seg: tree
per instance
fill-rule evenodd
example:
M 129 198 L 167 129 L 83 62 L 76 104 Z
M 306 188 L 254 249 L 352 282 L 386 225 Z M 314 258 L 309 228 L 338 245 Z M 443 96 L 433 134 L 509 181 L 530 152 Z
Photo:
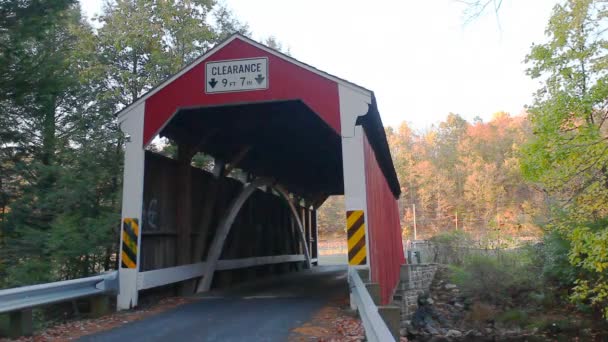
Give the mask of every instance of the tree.
M 466 22 L 470 22 L 478 18 L 483 15 L 488 11 L 493 11 L 498 18 L 498 14 L 502 6 L 503 0 L 460 0 L 458 1 L 466 5 L 465 6 L 463 13 Z
M 2 259 L 7 262 L 8 275 L 2 279 L 9 284 L 17 285 L 66 277 L 90 271 L 81 268 L 75 273 L 64 269 L 73 261 L 87 260 L 86 253 L 67 260 L 58 256 L 55 250 L 63 250 L 66 239 L 56 228 L 63 213 L 75 208 L 81 208 L 87 214 L 74 217 L 75 224 L 82 230 L 87 220 L 91 223 L 100 218 L 98 214 L 90 211 L 82 192 L 73 187 L 75 181 L 86 168 L 68 168 L 64 166 L 87 159 L 100 158 L 90 149 L 82 149 L 86 129 L 99 133 L 99 116 L 96 112 L 93 84 L 81 77 L 94 65 L 94 50 L 89 47 L 93 30 L 81 19 L 80 8 L 65 1 L 62 7 L 57 7 L 56 3 L 34 2 L 27 7 L 44 17 L 37 19 L 30 13 L 21 24 L 15 24 L 13 32 L 9 29 L 5 40 L 9 48 L 3 55 L 7 64 L 2 66 L 11 71 L 3 81 L 11 84 L 11 90 L 4 93 L 1 103 L 2 119 L 12 124 L 2 133 L 2 166 L 8 169 L 2 180 L 3 190 L 9 189 L 9 196 L 4 196 L 2 228 L 6 244 L 2 249 Z M 97 195 L 95 183 L 87 183 L 87 189 Z M 86 250 L 95 239 L 89 238 L 80 247 Z M 39 26 L 18 29 L 24 23 Z M 105 197 L 89 196 L 100 202 Z M 17 5 L 16 13 L 24 10 Z M 70 158 L 76 150 L 79 156 Z M 93 235 L 103 231 L 92 230 Z
M 215 1 L 197 0 L 174 2 L 146 0 L 121 0 L 107 4 L 104 14 L 98 18 L 101 26 L 96 32 L 81 18 L 80 9 L 73 1 L 5 1 L 0 4 L 0 26 L 0 202 L 0 286 L 29 284 L 37 282 L 85 276 L 114 267 L 114 254 L 118 237 L 123 138 L 114 117 L 114 113 L 134 101 L 145 92 L 206 51 L 233 30 L 245 33 L 247 28 L 234 18 L 227 9 L 216 5 Z
M 283 53 L 289 56 L 291 56 L 291 51 L 289 47 L 285 48 L 281 42 L 277 40 L 278 39 L 274 36 L 270 36 L 263 41 L 264 45 L 265 45 L 273 49 Z
M 608 215 L 608 129 L 606 122 L 608 115 L 608 58 L 607 41 L 603 33 L 608 27 L 608 6 L 605 2 L 589 0 L 579 1 L 570 0 L 555 7 L 546 31 L 548 38 L 546 43 L 533 46 L 527 60 L 531 65 L 528 71 L 531 77 L 541 79 L 544 86 L 537 92 L 534 105 L 530 109 L 534 139 L 524 148 L 523 171 L 527 178 L 536 183 L 549 194 L 553 205 L 553 220 L 549 228 L 559 232 L 571 243 L 570 262 L 580 270 L 574 289 L 573 299 L 603 308 L 604 314 L 608 319 L 608 253 L 607 247 Z
M 220 4 L 215 4 L 214 17 L 216 23 L 214 27 L 215 33 L 215 42 L 221 41 L 227 38 L 234 33 L 239 33 L 246 36 L 250 36 L 250 33 L 248 25 L 238 20 L 233 13 L 227 6 Z
M 477 120 L 472 125 L 458 115 L 450 112 L 445 120 L 433 126 L 426 132 L 415 132 L 405 123 L 397 129 L 389 128 L 385 129 L 397 174 L 401 183 L 403 195 L 400 199 L 400 208 L 404 219 L 403 226 L 410 229 L 413 225 L 413 205 L 416 205 L 416 216 L 419 236 L 425 238 L 447 230 L 465 229 L 477 239 L 488 240 L 490 236 L 503 235 L 518 237 L 538 237 L 538 228 L 531 218 L 531 213 L 542 213 L 543 203 L 542 196 L 523 180 L 519 164 L 519 147 L 530 135 L 529 123 L 525 116 L 512 117 L 508 113 L 498 112 L 487 123 Z
M 98 31 L 98 51 L 101 63 L 105 70 L 104 80 L 106 89 L 106 96 L 115 105 L 117 110 L 128 105 L 144 93 L 181 69 L 196 58 L 203 54 L 216 43 L 231 34 L 237 32 L 247 34 L 247 27 L 234 18 L 226 7 L 217 7 L 216 2 L 212 0 L 166 1 L 159 2 L 150 0 L 119 0 L 107 4 L 103 14 L 97 18 L 102 27 Z M 209 24 L 211 16 L 215 16 L 215 25 Z
M 330 196 L 317 211 L 318 227 L 320 236 L 331 237 L 338 235 L 346 236 L 345 235 L 346 224 L 345 226 L 344 200 L 344 196 Z

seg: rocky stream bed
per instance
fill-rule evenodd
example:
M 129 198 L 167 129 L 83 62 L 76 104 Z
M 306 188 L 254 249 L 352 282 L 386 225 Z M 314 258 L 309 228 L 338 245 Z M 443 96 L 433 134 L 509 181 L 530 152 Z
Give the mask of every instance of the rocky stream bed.
M 538 308 L 530 307 L 531 303 L 521 303 L 520 307 L 505 308 L 482 302 L 470 297 L 465 296 L 460 289 L 449 281 L 449 268 L 440 266 L 436 274 L 428 294 L 419 296 L 419 306 L 411 319 L 406 322 L 406 328 L 401 329 L 401 335 L 406 337 L 410 341 L 431 341 L 435 342 L 444 341 L 608 341 L 608 331 L 603 323 L 594 322 L 567 308 L 558 308 L 550 311 L 546 311 Z

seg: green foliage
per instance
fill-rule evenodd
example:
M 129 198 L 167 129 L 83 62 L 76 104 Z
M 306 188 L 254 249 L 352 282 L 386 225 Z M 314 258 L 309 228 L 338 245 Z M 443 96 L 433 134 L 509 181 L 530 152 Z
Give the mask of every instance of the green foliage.
M 444 245 L 450 247 L 467 247 L 471 245 L 472 240 L 470 235 L 465 232 L 461 230 L 453 230 L 451 231 L 443 232 L 432 237 L 430 241 L 436 244 Z
M 507 324 L 514 325 L 518 325 L 520 326 L 525 324 L 528 322 L 529 316 L 527 312 L 520 309 L 511 309 L 501 313 L 497 317 L 497 321 Z
M 343 238 L 345 235 L 346 226 L 344 219 L 345 215 L 344 210 L 344 196 L 330 196 L 319 209 L 317 213 L 317 220 L 320 234 L 327 236 L 337 235 L 340 234 Z
M 210 0 L 156 2 L 149 0 L 120 0 L 107 3 L 94 31 L 82 17 L 75 0 L 38 1 L 8 0 L 0 3 L 0 137 L 0 287 L 23 285 L 86 276 L 115 267 L 115 253 L 117 249 L 124 140 L 114 116 L 115 112 L 125 107 L 152 87 L 190 62 L 232 32 L 247 33 L 247 27 L 239 22 L 227 9 Z M 194 162 L 203 167 L 208 163 L 208 158 L 199 155 Z
M 557 232 L 553 231 L 545 235 L 543 239 L 543 245 L 538 254 L 540 259 L 538 263 L 542 264 L 542 270 L 543 278 L 549 283 L 558 285 L 560 287 L 570 287 L 575 283 L 577 272 L 575 268 L 570 262 L 568 256 L 570 249 L 570 242 L 564 238 Z
M 608 229 L 604 228 L 597 231 L 593 231 L 588 227 L 579 227 L 572 230 L 571 237 L 572 245 L 569 257 L 572 264 L 583 269 L 593 276 L 576 279 L 571 298 L 576 302 L 580 302 L 584 303 L 588 302 L 592 305 L 603 309 L 603 314 L 608 320 L 608 272 L 606 271 L 608 268 Z
M 479 299 L 486 302 L 499 305 L 511 305 L 512 301 L 525 296 L 540 286 L 540 280 L 530 255 L 522 251 L 506 252 L 496 256 L 480 255 L 468 255 L 462 266 L 451 266 L 453 274 L 452 281 L 458 285 L 466 296 Z
M 102 26 L 97 33 L 97 49 L 100 61 L 103 65 L 102 76 L 105 88 L 104 96 L 112 100 L 117 110 L 131 103 L 145 92 L 175 73 L 206 51 L 217 42 L 236 32 L 248 34 L 247 26 L 239 22 L 226 7 L 218 6 L 214 0 L 170 1 L 157 2 L 148 0 L 119 0 L 107 4 L 103 14 L 96 19 Z
M 606 121 L 608 114 L 606 107 L 608 103 L 608 41 L 603 33 L 608 27 L 608 6 L 605 2 L 592 0 L 578 1 L 570 0 L 556 6 L 547 28 L 548 42 L 534 46 L 527 58 L 530 77 L 543 79 L 544 86 L 537 93 L 534 105 L 530 109 L 534 138 L 522 150 L 523 155 L 522 166 L 523 173 L 529 180 L 538 184 L 550 196 L 553 218 L 549 228 L 568 241 L 568 252 L 569 262 L 577 271 L 572 299 L 577 302 L 590 303 L 599 308 L 604 308 L 604 314 L 608 318 L 607 276 L 608 256 L 606 250 L 608 231 L 605 223 L 608 218 L 608 146 Z M 565 268 L 569 274 L 567 280 L 571 281 L 571 271 Z M 560 273 L 553 267 L 552 273 Z
M 460 230 L 454 231 L 443 232 L 434 236 L 430 240 L 433 246 L 434 262 L 448 263 L 457 265 L 461 265 L 464 261 L 468 248 L 472 246 L 472 239 L 470 235 Z

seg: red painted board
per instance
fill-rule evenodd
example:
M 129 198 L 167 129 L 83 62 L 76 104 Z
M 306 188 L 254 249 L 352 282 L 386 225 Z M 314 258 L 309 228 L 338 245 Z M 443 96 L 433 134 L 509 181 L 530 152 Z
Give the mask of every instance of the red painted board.
M 401 233 L 400 220 L 397 201 L 393 195 L 375 157 L 374 151 L 369 143 L 366 135 L 364 135 L 364 154 L 366 181 L 367 214 L 369 237 L 369 251 L 371 274 L 372 281 L 379 283 L 381 291 L 381 299 L 383 305 L 389 304 L 395 288 L 399 281 L 400 273 L 400 266 L 405 263 Z
M 144 145 L 148 144 L 165 124 L 179 108 L 237 104 L 268 101 L 301 99 L 305 103 L 331 127 L 340 134 L 340 120 L 338 87 L 337 83 L 287 60 L 278 57 L 240 39 L 236 38 L 209 57 L 161 89 L 146 100 L 145 107 L 144 136 Z M 256 57 L 268 57 L 269 89 L 226 93 L 205 94 L 205 64 L 210 61 L 230 60 Z

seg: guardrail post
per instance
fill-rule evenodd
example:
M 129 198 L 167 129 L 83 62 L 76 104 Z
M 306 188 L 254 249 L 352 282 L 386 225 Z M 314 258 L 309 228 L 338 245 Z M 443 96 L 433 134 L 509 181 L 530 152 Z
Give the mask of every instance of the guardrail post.
M 376 305 L 380 305 L 381 304 L 381 300 L 380 285 L 377 283 L 366 283 L 365 286 L 372 299 Z
M 109 297 L 104 295 L 100 296 L 95 296 L 90 299 L 90 314 L 93 318 L 100 317 L 109 313 L 110 312 Z
M 353 268 L 353 270 L 357 272 L 359 276 L 362 280 L 365 283 L 369 282 L 369 269 L 367 268 Z M 350 306 L 352 310 L 357 310 L 357 307 L 353 297 L 353 295 L 351 291 L 350 298 Z M 375 298 L 374 301 L 376 302 Z
M 358 272 L 358 273 L 363 282 L 369 282 L 369 269 L 367 268 L 359 268 L 355 270 Z
M 25 309 L 23 310 L 17 311 L 9 313 L 9 337 L 13 338 L 17 338 L 21 336 L 31 336 L 33 333 L 33 318 L 32 309 Z
M 385 319 L 381 316 L 379 307 L 374 303 L 369 291 L 371 285 L 371 288 L 379 287 L 377 284 L 364 284 L 359 275 L 352 267 L 348 272 L 348 276 L 351 293 L 351 299 L 355 302 L 365 330 L 367 341 L 374 342 L 383 342 L 396 341 L 394 334 L 388 326 Z M 400 319 L 400 313 L 397 313 L 397 319 Z M 395 318 L 391 316 L 391 322 Z M 377 296 L 379 299 L 379 291 Z
M 396 341 L 400 339 L 400 334 L 401 312 L 400 307 L 391 305 L 387 306 L 379 306 L 378 311 L 380 315 L 386 324 Z

